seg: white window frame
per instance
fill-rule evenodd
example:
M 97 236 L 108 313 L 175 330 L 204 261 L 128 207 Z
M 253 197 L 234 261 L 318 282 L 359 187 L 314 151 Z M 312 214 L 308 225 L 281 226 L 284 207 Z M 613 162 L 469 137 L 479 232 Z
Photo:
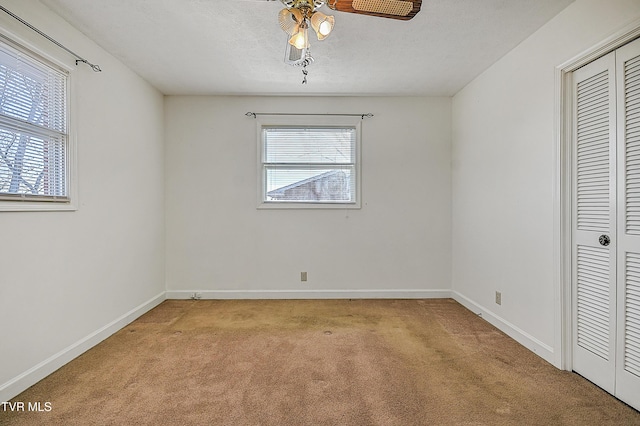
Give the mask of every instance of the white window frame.
M 74 211 L 78 209 L 77 162 L 77 152 L 73 114 L 75 110 L 75 100 L 74 96 L 76 84 L 75 74 L 76 70 L 75 63 L 67 58 L 65 61 L 53 45 L 49 46 L 41 40 L 34 40 L 20 36 L 16 33 L 0 27 L 0 41 L 7 44 L 40 61 L 47 63 L 51 66 L 59 69 L 67 74 L 66 100 L 67 136 L 65 175 L 67 187 L 67 196 L 61 199 L 44 198 L 40 200 L 35 197 L 20 197 L 0 199 L 0 212 L 49 211 Z
M 257 140 L 258 166 L 257 170 L 258 180 L 257 193 L 258 209 L 361 209 L 361 118 L 355 117 L 329 116 L 310 116 L 268 116 L 257 119 Z M 355 179 L 355 202 L 346 202 L 280 201 L 266 201 L 267 186 L 265 168 L 265 154 L 263 136 L 263 128 L 268 127 L 353 127 L 355 131 L 355 163 L 354 167 Z

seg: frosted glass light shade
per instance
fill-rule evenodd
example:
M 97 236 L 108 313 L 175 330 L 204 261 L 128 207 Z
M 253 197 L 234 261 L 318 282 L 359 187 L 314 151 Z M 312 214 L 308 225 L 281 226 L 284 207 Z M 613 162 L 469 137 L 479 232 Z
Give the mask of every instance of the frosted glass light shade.
M 304 49 L 309 47 L 308 32 L 307 26 L 303 24 L 299 26 L 299 31 L 290 38 L 289 43 L 298 49 Z
M 311 25 L 316 33 L 318 40 L 322 40 L 326 38 L 331 32 L 334 26 L 335 20 L 333 16 L 328 16 L 320 12 L 315 12 L 311 17 Z
M 279 13 L 279 23 L 283 31 L 290 35 L 296 34 L 299 30 L 300 23 L 304 20 L 303 16 L 300 10 L 294 8 L 290 9 L 282 9 Z

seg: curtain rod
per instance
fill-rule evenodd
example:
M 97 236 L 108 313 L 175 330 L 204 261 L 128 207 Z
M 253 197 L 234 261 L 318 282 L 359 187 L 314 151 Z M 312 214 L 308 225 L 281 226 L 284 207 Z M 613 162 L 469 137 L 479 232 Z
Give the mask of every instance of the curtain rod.
M 2 6 L 0 6 L 0 9 L 21 23 L 37 33 L 50 41 L 59 47 L 63 49 L 75 57 L 76 57 L 76 66 L 80 62 L 84 63 L 91 67 L 94 72 L 100 72 L 102 71 L 99 65 L 93 64 L 88 61 L 75 53 L 54 39 L 38 29 L 29 23 Z
M 367 118 L 371 118 L 374 116 L 372 113 L 354 114 L 329 113 L 316 114 L 312 113 L 271 113 L 251 112 L 247 112 L 245 115 L 249 117 L 257 118 L 258 115 L 286 116 L 346 116 L 361 117 L 361 119 Z

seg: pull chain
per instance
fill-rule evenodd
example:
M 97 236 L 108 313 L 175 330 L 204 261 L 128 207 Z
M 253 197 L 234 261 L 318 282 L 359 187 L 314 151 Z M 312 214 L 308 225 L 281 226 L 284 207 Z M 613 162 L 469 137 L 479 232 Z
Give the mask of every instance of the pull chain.
M 303 85 L 307 84 L 307 78 L 308 72 L 306 68 L 313 63 L 314 59 L 311 55 L 309 48 L 307 48 L 305 52 L 305 58 L 301 61 L 295 65 L 302 66 L 302 70 L 303 78 L 302 83 Z

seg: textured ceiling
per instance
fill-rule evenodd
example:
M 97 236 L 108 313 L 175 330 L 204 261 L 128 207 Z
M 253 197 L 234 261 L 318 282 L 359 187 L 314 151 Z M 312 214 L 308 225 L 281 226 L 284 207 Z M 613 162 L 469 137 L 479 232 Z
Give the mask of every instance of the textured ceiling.
M 409 22 L 331 11 L 325 6 L 321 10 L 336 17 L 334 32 L 322 42 L 312 39 L 311 51 L 316 61 L 309 68 L 308 84 L 302 85 L 302 69 L 283 63 L 287 35 L 279 27 L 277 14 L 284 7 L 279 1 L 243 0 L 39 0 L 166 94 L 275 94 L 299 95 L 312 94 L 343 95 L 417 95 L 448 96 L 453 95 L 484 70 L 570 4 L 572 0 L 423 0 L 422 11 Z

